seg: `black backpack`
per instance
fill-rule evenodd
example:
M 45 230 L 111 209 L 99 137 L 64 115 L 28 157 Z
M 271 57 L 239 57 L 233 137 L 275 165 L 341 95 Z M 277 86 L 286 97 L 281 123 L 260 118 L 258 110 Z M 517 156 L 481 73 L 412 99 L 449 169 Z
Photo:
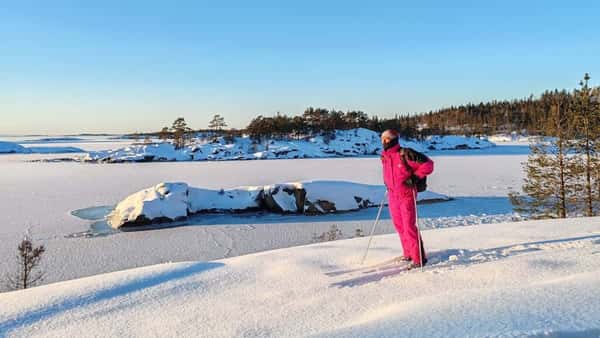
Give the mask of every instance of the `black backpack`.
M 427 156 L 413 149 L 409 148 L 400 148 L 399 150 L 401 158 L 407 170 L 411 173 L 411 177 L 412 183 L 416 188 L 417 192 L 424 192 L 427 188 L 427 177 L 420 178 L 414 175 L 412 167 L 408 164 L 407 157 L 412 161 L 420 163 L 426 163 L 429 159 Z

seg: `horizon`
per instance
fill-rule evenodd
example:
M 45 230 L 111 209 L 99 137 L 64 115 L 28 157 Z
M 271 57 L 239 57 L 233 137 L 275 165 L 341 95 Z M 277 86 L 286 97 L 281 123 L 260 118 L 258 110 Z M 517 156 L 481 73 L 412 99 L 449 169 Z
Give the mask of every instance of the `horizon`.
M 176 6 L 135 1 L 124 4 L 113 1 L 84 6 L 63 2 L 51 4 L 8 3 L 0 19 L 1 54 L 0 109 L 4 118 L 0 126 L 0 136 L 73 135 L 91 133 L 119 134 L 157 131 L 181 115 L 193 129 L 206 128 L 213 114 L 221 114 L 232 128 L 242 129 L 257 115 L 271 116 L 278 112 L 293 115 L 301 114 L 308 106 L 340 110 L 361 110 L 372 116 L 391 117 L 397 114 L 415 114 L 463 104 L 538 96 L 546 90 L 574 89 L 586 72 L 591 74 L 593 85 L 600 74 L 600 46 L 593 43 L 600 32 L 594 18 L 600 4 L 591 1 L 567 6 L 557 1 L 521 3 L 513 0 L 494 5 L 461 0 L 449 7 L 443 2 L 420 5 L 401 5 L 384 0 L 369 9 L 353 2 L 282 4 L 272 1 L 249 4 L 241 3 L 218 6 L 185 1 Z
M 173 121 L 168 121 L 163 125 L 150 130 L 140 130 L 125 132 L 97 131 L 95 132 L 83 131 L 71 133 L 40 134 L 40 133 L 13 134 L 7 133 L 0 133 L 0 137 L 34 137 L 45 136 L 54 137 L 63 136 L 67 137 L 74 136 L 122 136 L 136 134 L 145 134 L 158 133 L 162 127 L 170 127 Z M 564 90 L 571 92 L 573 88 L 553 88 L 537 94 L 531 94 L 519 97 L 512 98 L 490 99 L 489 101 L 469 102 L 461 103 L 439 107 L 428 111 L 406 113 L 404 112 L 395 113 L 384 116 L 365 112 L 369 117 L 392 118 L 396 115 L 403 115 L 407 114 L 412 116 L 417 115 L 421 115 L 447 108 L 470 104 L 477 105 L 481 103 L 489 103 L 495 100 L 499 102 L 526 99 L 532 96 L 537 99 L 546 91 L 552 91 L 556 90 L 560 91 Z M 239 128 L 235 128 L 228 126 L 222 130 L 243 130 L 250 122 L 252 118 L 262 115 L 266 117 L 270 117 L 276 115 L 277 113 L 286 114 L 290 116 L 295 116 L 302 115 L 304 109 L 300 112 L 296 113 L 286 113 L 279 111 L 269 114 L 258 114 L 250 118 L 246 124 Z M 210 130 L 207 125 L 196 128 L 192 125 L 191 126 L 186 118 L 186 123 L 193 131 Z M 318 107 L 311 107 L 316 109 L 319 108 L 333 110 L 331 109 L 339 110 L 334 108 Z M 208 122 L 214 115 L 210 115 L 206 119 L 208 126 Z M 176 116 L 174 120 L 180 117 L 185 118 L 185 116 Z M 350 109 L 343 112 L 349 111 L 353 111 Z

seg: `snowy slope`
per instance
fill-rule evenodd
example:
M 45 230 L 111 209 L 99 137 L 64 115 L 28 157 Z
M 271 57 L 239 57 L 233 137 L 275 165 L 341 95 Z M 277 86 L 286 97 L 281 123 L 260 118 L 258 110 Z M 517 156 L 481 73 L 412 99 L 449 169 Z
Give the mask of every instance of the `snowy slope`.
M 119 149 L 89 152 L 82 160 L 90 162 L 130 162 L 230 160 L 281 159 L 351 157 L 371 155 L 378 155 L 381 151 L 380 135 L 374 131 L 360 128 L 345 131 L 337 130 L 334 138 L 328 142 L 321 136 L 314 137 L 307 140 L 292 140 L 288 141 L 274 140 L 269 140 L 261 144 L 255 144 L 247 137 L 236 138 L 233 143 L 227 143 L 222 137 L 213 142 L 208 142 L 195 139 L 192 144 L 178 150 L 170 143 L 156 143 L 144 145 L 133 145 Z M 480 149 L 492 147 L 495 145 L 484 139 L 460 136 L 432 136 L 421 142 L 410 140 L 401 140 L 401 145 L 425 152 L 433 150 Z
M 0 333 L 10 337 L 36 336 L 53 337 L 78 336 L 147 336 L 213 337 L 252 336 L 378 337 L 417 336 L 430 337 L 499 336 L 516 337 L 537 335 L 597 337 L 600 331 L 600 217 L 565 220 L 536 221 L 433 230 L 422 232 L 433 265 L 423 271 L 403 272 L 401 268 L 392 265 L 355 272 L 346 271 L 356 267 L 368 239 L 362 238 L 284 249 L 210 262 L 195 262 L 157 265 L 42 286 L 27 290 L 0 294 Z M 398 239 L 394 234 L 375 238 L 368 264 L 379 262 L 400 254 Z

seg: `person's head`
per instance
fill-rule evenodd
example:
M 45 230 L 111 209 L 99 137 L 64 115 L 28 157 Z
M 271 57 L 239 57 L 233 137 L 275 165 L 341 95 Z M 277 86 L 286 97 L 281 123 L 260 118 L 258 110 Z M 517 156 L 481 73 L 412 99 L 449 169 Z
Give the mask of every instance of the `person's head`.
M 399 139 L 399 135 L 397 131 L 393 129 L 389 129 L 385 131 L 384 131 L 381 136 L 381 141 L 384 148 L 386 150 L 398 144 Z

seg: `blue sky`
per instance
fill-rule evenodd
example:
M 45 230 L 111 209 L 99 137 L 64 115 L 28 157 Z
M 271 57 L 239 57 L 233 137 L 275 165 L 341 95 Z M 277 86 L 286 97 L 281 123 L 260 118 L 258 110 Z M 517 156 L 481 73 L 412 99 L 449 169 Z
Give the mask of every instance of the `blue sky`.
M 381 116 L 425 111 L 455 104 L 494 99 L 517 98 L 539 93 L 546 89 L 575 87 L 584 72 L 591 72 L 593 84 L 600 83 L 600 5 L 598 1 L 264 1 L 100 1 L 23 1 L 0 3 L 0 134 L 106 132 L 126 132 L 156 130 L 183 115 L 193 128 L 206 127 L 212 113 L 221 113 L 233 127 L 244 127 L 256 114 L 270 115 L 278 111 L 296 114 L 308 106 L 342 109 L 358 109 Z

